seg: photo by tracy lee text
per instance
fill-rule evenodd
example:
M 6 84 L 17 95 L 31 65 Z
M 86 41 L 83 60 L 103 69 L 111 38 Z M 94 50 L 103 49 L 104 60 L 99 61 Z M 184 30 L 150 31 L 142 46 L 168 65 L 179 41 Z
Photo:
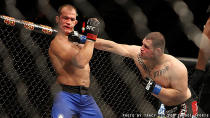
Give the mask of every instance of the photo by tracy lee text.
M 145 117 L 154 118 L 152 117 L 156 118 L 157 116 L 157 114 L 130 114 L 126 113 L 128 114 L 122 114 L 123 118 L 137 118 L 140 117 L 138 118 Z M 209 116 L 209 114 L 197 114 L 196 117 L 203 118 L 208 118 Z M 167 117 L 171 117 L 172 116 L 176 114 L 170 114 L 172 115 L 166 114 Z M 186 117 L 190 117 L 193 115 L 187 115 L 186 113 Z
M 155 117 L 158 115 L 156 114 L 123 114 L 121 115 L 125 118 L 134 118 L 138 117 L 136 118 L 140 117 L 138 118 L 145 117 L 152 117 L 150 118 Z

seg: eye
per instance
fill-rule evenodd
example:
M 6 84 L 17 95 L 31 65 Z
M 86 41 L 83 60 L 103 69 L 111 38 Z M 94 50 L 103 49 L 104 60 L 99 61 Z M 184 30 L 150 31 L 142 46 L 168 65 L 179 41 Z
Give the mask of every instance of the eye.
M 63 15 L 63 19 L 66 20 L 69 18 L 65 16 L 64 17 Z
M 149 47 L 148 46 L 143 44 L 142 47 L 146 48 L 144 49 L 149 49 Z
M 71 21 L 75 21 L 77 19 L 73 18 L 70 18 Z

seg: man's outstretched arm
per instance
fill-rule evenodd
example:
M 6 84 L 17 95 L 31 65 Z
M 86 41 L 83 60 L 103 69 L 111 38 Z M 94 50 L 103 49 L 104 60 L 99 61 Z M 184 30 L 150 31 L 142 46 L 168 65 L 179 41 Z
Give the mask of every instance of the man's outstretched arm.
M 98 38 L 94 45 L 96 49 L 110 52 L 123 56 L 133 58 L 133 56 L 136 56 L 136 52 L 137 54 L 140 50 L 140 46 L 133 45 L 119 44 L 113 41 L 102 39 Z

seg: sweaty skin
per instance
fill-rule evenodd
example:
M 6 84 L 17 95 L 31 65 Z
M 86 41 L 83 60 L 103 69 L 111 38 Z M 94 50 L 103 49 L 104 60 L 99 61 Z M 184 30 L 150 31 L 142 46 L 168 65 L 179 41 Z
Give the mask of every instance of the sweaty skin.
M 92 41 L 87 40 L 85 44 L 84 45 L 71 42 L 68 39 L 68 34 L 74 30 L 74 27 L 77 23 L 76 16 L 76 12 L 73 8 L 65 7 L 61 10 L 61 15 L 56 17 L 56 21 L 58 24 L 58 29 L 59 29 L 57 34 L 53 40 L 50 45 L 49 51 L 49 55 L 52 63 L 57 73 L 57 82 L 60 84 L 76 86 L 82 86 L 89 87 L 90 81 L 89 77 L 90 75 L 90 71 L 89 62 L 93 54 L 94 42 Z
M 97 39 L 95 46 L 96 49 L 107 51 L 123 56 L 128 57 L 133 59 L 141 74 L 143 78 L 148 77 L 152 79 L 158 84 L 162 86 L 162 88 L 159 94 L 158 95 L 152 94 L 156 97 L 164 104 L 169 106 L 178 105 L 185 102 L 185 101 L 191 97 L 191 93 L 188 87 L 188 75 L 187 70 L 184 64 L 179 61 L 179 60 L 172 56 L 164 53 L 159 50 L 161 49 L 154 49 L 156 48 L 152 47 L 152 43 L 151 40 L 147 40 L 145 39 L 142 41 L 143 45 L 141 46 L 131 45 L 119 44 L 112 41 L 101 39 Z

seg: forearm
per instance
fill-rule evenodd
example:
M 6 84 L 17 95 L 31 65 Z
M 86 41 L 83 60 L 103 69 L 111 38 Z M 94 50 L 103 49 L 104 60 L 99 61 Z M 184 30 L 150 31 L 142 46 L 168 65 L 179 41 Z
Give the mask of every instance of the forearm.
M 116 46 L 116 43 L 112 41 L 106 40 L 99 38 L 98 37 L 94 45 L 95 48 L 101 50 L 105 50 L 106 51 L 114 47 L 115 44 Z
M 197 69 L 205 71 L 206 63 L 207 65 L 209 56 L 205 54 L 203 50 L 200 49 L 199 51 L 198 60 L 196 65 L 196 69 Z
M 95 48 L 101 50 L 111 52 L 122 56 L 129 57 L 130 57 L 130 52 L 129 54 L 128 48 L 132 46 L 125 45 L 123 44 L 119 44 L 113 41 L 101 39 L 98 38 L 94 46 Z
M 183 91 L 175 89 L 169 88 L 165 88 L 160 85 L 155 83 L 151 78 L 147 77 L 143 79 L 142 80 L 142 84 L 145 88 L 146 91 L 151 93 L 152 95 L 156 97 L 164 104 L 169 106 L 176 105 L 180 104 L 184 102 L 183 99 L 187 98 L 186 97 L 184 92 L 183 94 Z
M 200 45 L 199 49 L 200 48 L 198 57 L 198 61 L 196 65 L 196 69 L 203 70 L 205 70 L 206 65 L 208 62 L 208 60 L 210 56 L 210 18 L 209 18 L 206 23 L 205 26 L 203 33 L 203 35 L 201 39 Z
M 86 65 L 88 64 L 92 57 L 93 53 L 94 46 L 94 42 L 92 41 L 87 40 L 83 47 L 79 52 L 73 59 L 73 63 L 77 65 L 77 66 L 82 68 Z
M 152 93 L 152 95 L 153 95 L 159 99 L 163 104 L 170 106 L 177 105 L 183 103 L 185 99 L 184 100 L 186 93 L 185 95 L 182 91 L 174 90 L 176 89 L 166 88 L 161 88 L 161 90 L 159 94 L 157 95 Z

